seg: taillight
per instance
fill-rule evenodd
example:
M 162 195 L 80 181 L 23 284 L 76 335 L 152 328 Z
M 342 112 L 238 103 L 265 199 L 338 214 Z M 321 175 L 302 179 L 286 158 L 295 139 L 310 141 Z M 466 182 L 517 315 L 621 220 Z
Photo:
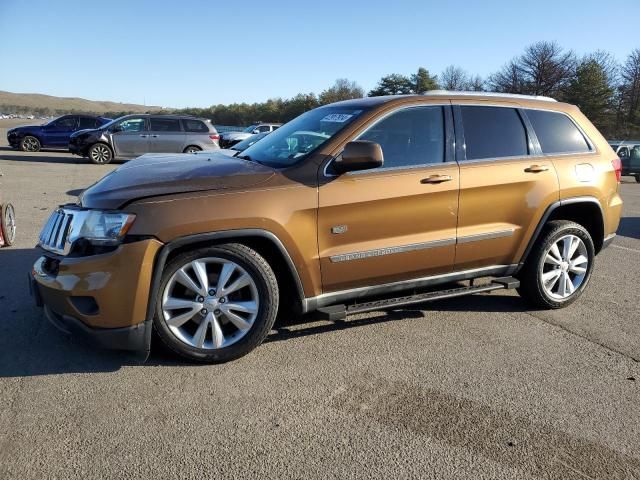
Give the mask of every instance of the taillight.
M 620 183 L 621 181 L 622 164 L 620 158 L 614 158 L 611 163 L 612 163 L 616 176 L 617 182 Z
M 218 140 L 220 139 L 220 135 L 218 134 L 214 134 L 216 135 L 209 135 L 209 138 L 213 140 Z

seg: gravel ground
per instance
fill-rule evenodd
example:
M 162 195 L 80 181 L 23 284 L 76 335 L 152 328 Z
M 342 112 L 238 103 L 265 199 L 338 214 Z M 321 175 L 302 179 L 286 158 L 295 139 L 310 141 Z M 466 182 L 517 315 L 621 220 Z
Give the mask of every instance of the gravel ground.
M 119 353 L 92 349 L 58 332 L 44 320 L 27 293 L 26 274 L 38 254 L 33 247 L 44 220 L 55 205 L 72 200 L 79 191 L 115 167 L 91 165 L 81 159 L 57 152 L 27 154 L 0 147 L 1 192 L 16 205 L 19 227 L 17 245 L 0 251 L 0 478 L 200 478 L 220 475 L 226 478 L 284 477 L 289 478 L 640 478 L 640 317 L 638 308 L 640 253 L 640 185 L 627 178 L 621 188 L 625 203 L 624 216 L 616 242 L 599 256 L 591 284 L 580 301 L 563 311 L 530 311 L 512 291 L 433 303 L 424 308 L 358 316 L 338 325 L 309 318 L 293 319 L 271 334 L 267 342 L 247 357 L 222 366 L 198 366 L 184 363 L 157 348 L 145 365 Z M 0 142 L 6 142 L 5 132 L 0 127 Z

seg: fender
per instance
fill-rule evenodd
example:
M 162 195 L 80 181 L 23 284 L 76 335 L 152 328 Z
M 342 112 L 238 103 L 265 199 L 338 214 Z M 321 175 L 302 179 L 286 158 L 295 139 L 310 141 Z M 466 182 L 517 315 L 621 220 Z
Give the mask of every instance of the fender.
M 145 322 L 147 333 L 146 344 L 147 354 L 149 353 L 151 344 L 151 326 L 155 312 L 155 308 L 162 275 L 168 256 L 173 250 L 187 245 L 211 241 L 227 239 L 240 239 L 244 237 L 261 237 L 267 239 L 276 246 L 282 255 L 293 278 L 296 286 L 297 294 L 305 312 L 307 302 L 300 277 L 292 259 L 284 245 L 276 235 L 269 231 L 261 229 L 238 229 L 232 230 L 203 233 L 180 237 L 169 242 L 162 247 L 155 259 Z
M 603 224 L 603 232 L 604 230 L 604 211 L 599 201 L 596 197 L 588 196 L 575 197 L 565 198 L 555 202 L 546 209 L 537 226 L 520 260 L 517 271 L 521 269 L 525 262 L 527 257 L 535 244 L 545 225 L 548 219 L 557 208 L 568 205 L 582 203 L 588 203 L 597 205 L 600 211 Z

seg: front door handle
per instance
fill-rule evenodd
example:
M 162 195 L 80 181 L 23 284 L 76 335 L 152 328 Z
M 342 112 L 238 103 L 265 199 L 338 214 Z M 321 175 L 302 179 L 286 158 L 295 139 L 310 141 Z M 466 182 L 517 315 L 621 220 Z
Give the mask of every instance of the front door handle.
M 160 136 L 156 134 L 152 134 L 151 137 L 153 138 L 157 138 Z
M 147 138 L 149 136 L 145 134 L 140 134 L 139 136 L 143 138 Z
M 531 166 L 527 168 L 526 167 L 524 171 L 528 173 L 538 173 L 546 171 L 550 170 L 549 169 L 549 167 L 544 165 L 531 165 Z
M 421 179 L 420 182 L 422 184 L 436 184 L 445 182 L 453 180 L 451 179 L 453 178 L 449 175 L 431 175 L 431 176 Z

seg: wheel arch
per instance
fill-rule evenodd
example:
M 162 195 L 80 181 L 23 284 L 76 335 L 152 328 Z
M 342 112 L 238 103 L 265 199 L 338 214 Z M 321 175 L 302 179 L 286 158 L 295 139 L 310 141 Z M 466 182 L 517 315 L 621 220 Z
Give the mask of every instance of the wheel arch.
M 240 243 L 252 248 L 262 255 L 273 269 L 282 292 L 286 292 L 289 287 L 301 312 L 306 311 L 306 300 L 301 279 L 293 261 L 284 245 L 276 235 L 266 230 L 258 229 L 241 229 L 234 230 L 203 233 L 177 238 L 166 244 L 155 257 L 147 309 L 147 316 L 146 321 L 151 322 L 153 318 L 163 270 L 166 264 L 173 258 L 181 253 L 198 248 L 213 246 L 224 243 Z
M 602 249 L 604 242 L 604 213 L 601 205 L 597 197 L 585 196 L 562 199 L 550 205 L 546 210 L 536 228 L 525 250 L 519 263 L 519 268 L 522 267 L 533 247 L 537 241 L 543 229 L 548 222 L 554 220 L 568 220 L 576 222 L 586 228 L 593 240 L 596 254 Z

